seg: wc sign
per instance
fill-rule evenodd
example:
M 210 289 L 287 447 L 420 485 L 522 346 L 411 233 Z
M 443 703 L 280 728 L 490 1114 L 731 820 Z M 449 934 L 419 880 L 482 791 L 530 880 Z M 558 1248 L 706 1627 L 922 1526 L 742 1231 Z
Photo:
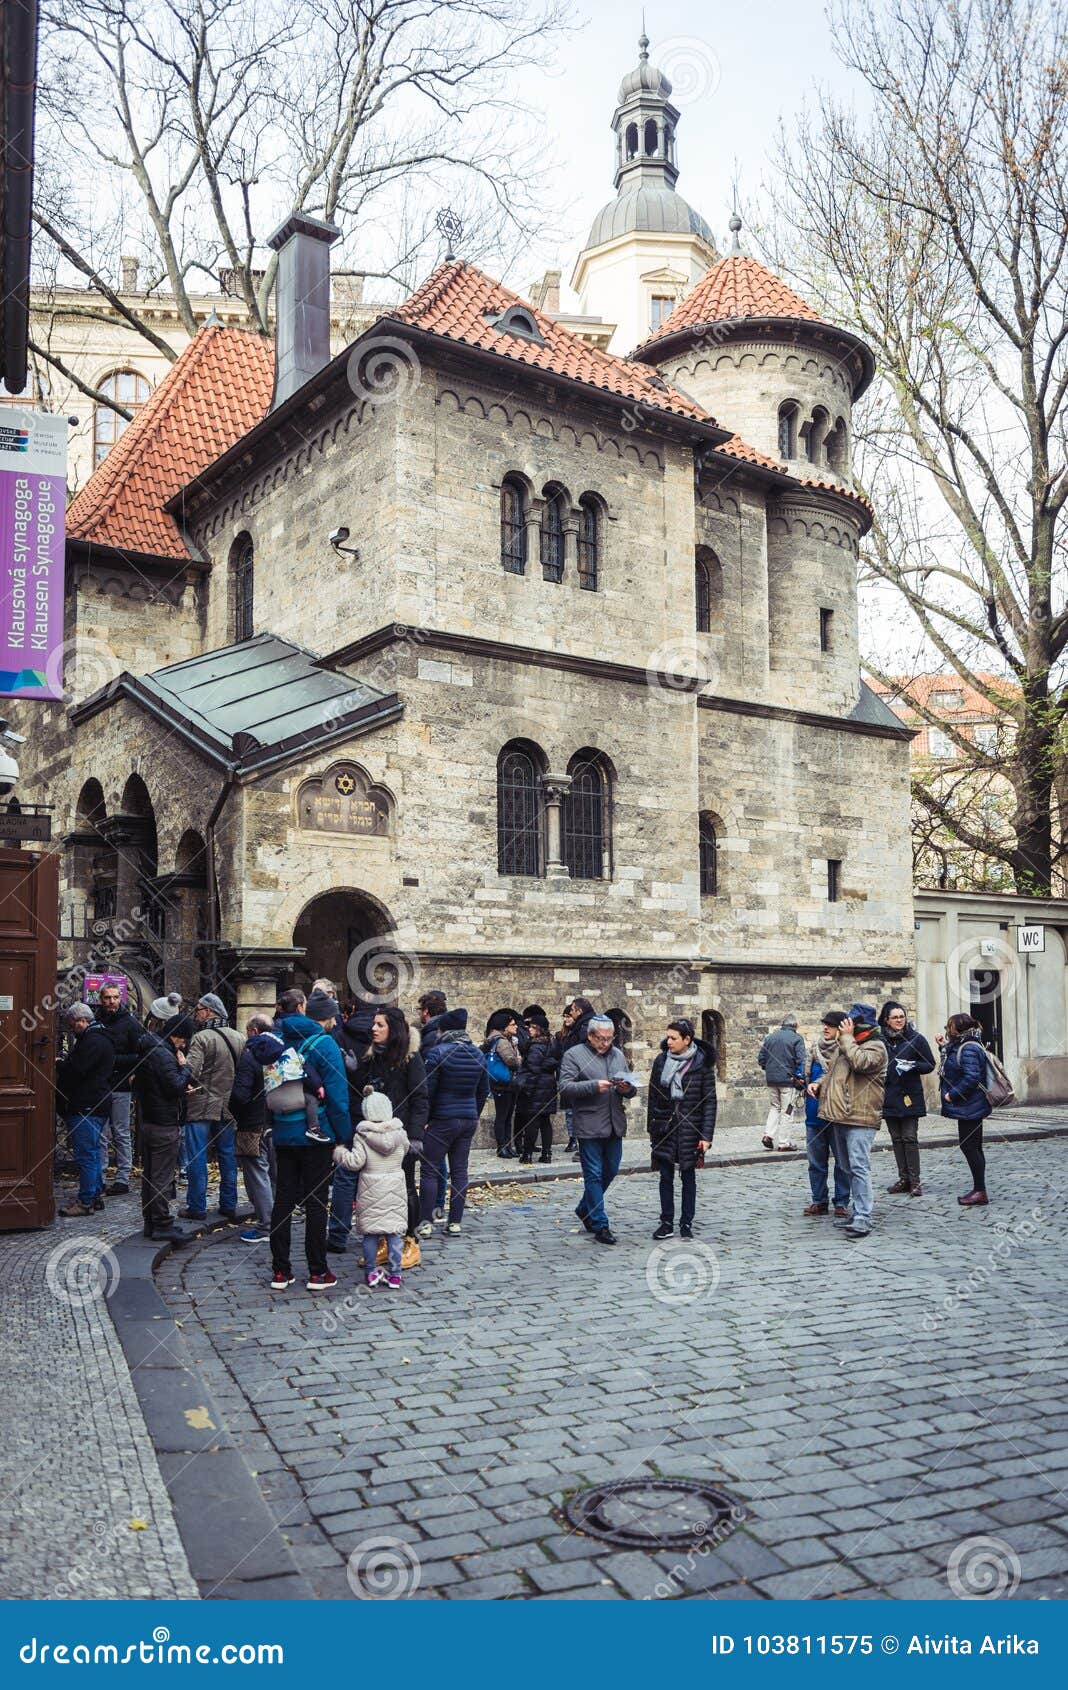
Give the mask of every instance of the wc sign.
M 1045 949 L 1045 931 L 1043 925 L 1033 925 L 1016 927 L 1017 950 L 1019 954 L 1042 953 Z

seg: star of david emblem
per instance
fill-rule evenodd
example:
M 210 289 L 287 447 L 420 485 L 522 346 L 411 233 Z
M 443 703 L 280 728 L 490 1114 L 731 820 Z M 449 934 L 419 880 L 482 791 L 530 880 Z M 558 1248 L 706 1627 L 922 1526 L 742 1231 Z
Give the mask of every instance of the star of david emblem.
M 352 774 L 347 772 L 342 772 L 335 777 L 335 788 L 343 796 L 351 795 L 356 789 L 356 782 Z

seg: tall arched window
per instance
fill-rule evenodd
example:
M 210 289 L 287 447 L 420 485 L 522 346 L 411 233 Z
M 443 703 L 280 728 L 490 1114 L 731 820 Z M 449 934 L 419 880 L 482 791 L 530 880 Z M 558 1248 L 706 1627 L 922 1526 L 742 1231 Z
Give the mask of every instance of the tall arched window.
M 699 816 L 699 853 L 700 891 L 702 896 L 716 896 L 719 890 L 719 841 L 716 820 L 710 813 L 705 812 Z
M 625 134 L 625 149 L 627 161 L 637 157 L 639 140 L 638 133 L 638 128 L 636 124 L 632 123 L 627 126 Z
M 508 572 L 521 575 L 525 573 L 527 554 L 527 497 L 526 488 L 518 478 L 509 476 L 504 479 L 501 488 L 501 560 L 503 568 Z
M 234 642 L 239 643 L 252 638 L 254 633 L 254 546 L 250 536 L 245 534 L 238 537 L 231 550 L 234 601 Z
M 150 396 L 152 389 L 148 379 L 138 372 L 130 370 L 118 370 L 109 374 L 98 384 L 100 392 L 134 414 L 140 409 Z M 128 420 L 108 405 L 97 405 L 94 409 L 94 466 L 99 465 L 128 426 Z
M 573 757 L 568 767 L 573 782 L 562 804 L 562 855 L 573 879 L 607 879 L 611 877 L 611 787 L 609 770 L 602 754 L 586 747 Z
M 797 455 L 797 434 L 799 414 L 799 407 L 796 401 L 788 400 L 779 407 L 778 418 L 778 436 L 779 456 L 784 459 L 794 459 Z
M 659 141 L 656 120 L 651 118 L 646 120 L 644 128 L 644 149 L 646 156 L 653 157 L 658 154 Z
M 578 574 L 580 588 L 592 591 L 597 591 L 600 557 L 601 533 L 601 515 L 598 501 L 593 495 L 583 494 L 580 500 L 580 523 L 578 539 Z
M 538 748 L 518 739 L 505 745 L 499 754 L 497 766 L 498 842 L 498 873 L 510 876 L 537 876 L 541 873 L 542 853 L 542 835 L 539 781 L 543 760 Z
M 820 465 L 824 460 L 824 441 L 830 426 L 829 413 L 822 407 L 816 407 L 813 412 L 807 435 L 807 453 L 809 461 L 815 465 Z
M 695 621 L 696 631 L 704 633 L 717 632 L 722 598 L 722 566 L 716 554 L 709 547 L 698 547 L 695 559 Z
M 564 574 L 565 550 L 564 524 L 568 501 L 563 489 L 550 485 L 543 490 L 544 501 L 540 529 L 540 551 L 543 579 L 552 582 L 561 582 Z

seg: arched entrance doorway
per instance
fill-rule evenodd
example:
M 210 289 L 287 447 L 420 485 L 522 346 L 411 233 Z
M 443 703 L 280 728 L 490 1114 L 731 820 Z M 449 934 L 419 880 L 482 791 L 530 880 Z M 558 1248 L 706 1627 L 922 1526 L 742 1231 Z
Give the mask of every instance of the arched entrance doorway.
M 303 910 L 294 928 L 293 944 L 306 952 L 294 968 L 294 983 L 307 990 L 314 978 L 325 977 L 333 982 L 340 998 L 371 1002 L 392 1002 L 405 995 L 411 976 L 398 952 L 394 921 L 385 906 L 365 892 L 342 887 L 316 897 Z

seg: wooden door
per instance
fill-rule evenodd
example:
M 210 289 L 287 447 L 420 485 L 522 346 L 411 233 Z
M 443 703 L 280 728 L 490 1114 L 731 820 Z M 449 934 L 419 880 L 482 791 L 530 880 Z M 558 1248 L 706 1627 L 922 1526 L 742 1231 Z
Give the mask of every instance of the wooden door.
M 58 908 L 58 858 L 54 853 L 0 848 L 0 1230 L 48 1226 L 54 1218 L 53 1171 L 55 1111 L 55 1073 L 54 1002 L 56 983 Z

